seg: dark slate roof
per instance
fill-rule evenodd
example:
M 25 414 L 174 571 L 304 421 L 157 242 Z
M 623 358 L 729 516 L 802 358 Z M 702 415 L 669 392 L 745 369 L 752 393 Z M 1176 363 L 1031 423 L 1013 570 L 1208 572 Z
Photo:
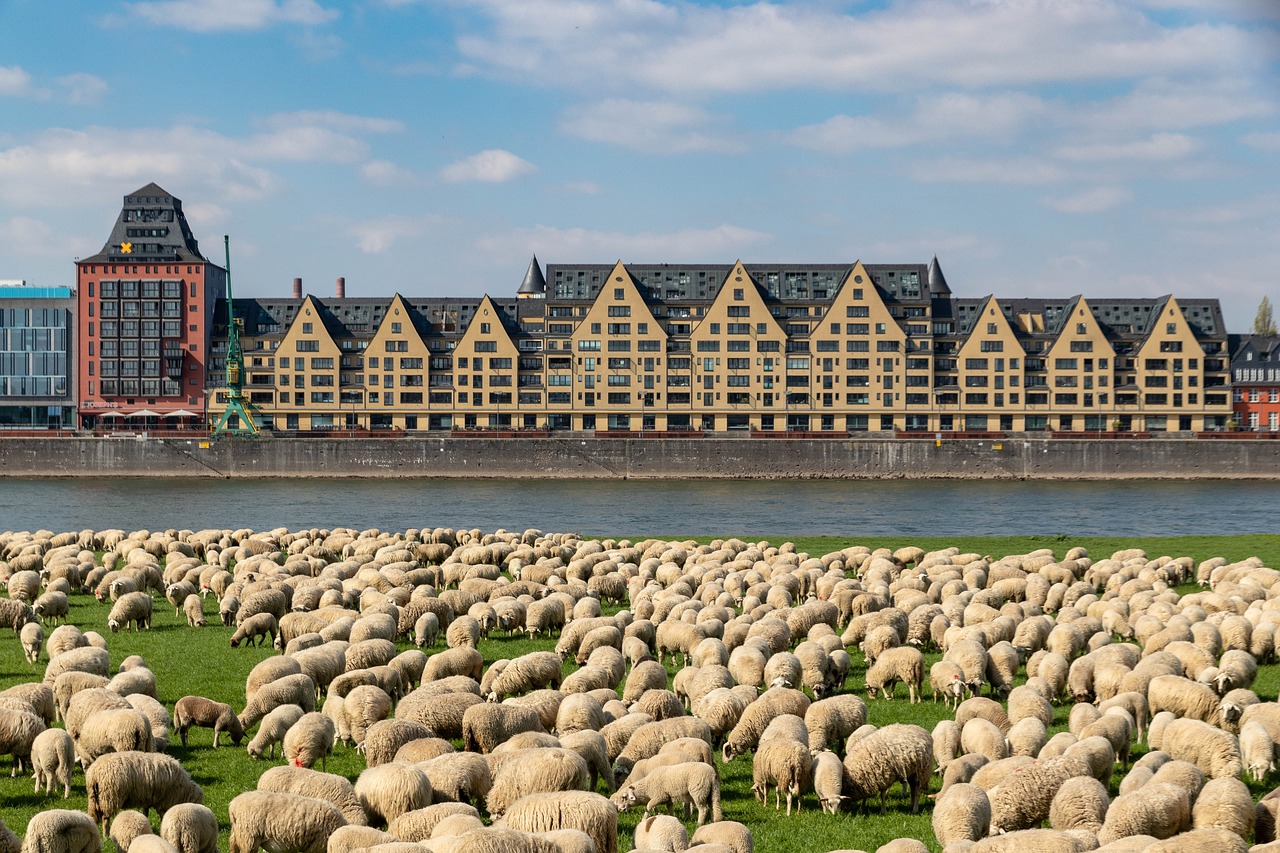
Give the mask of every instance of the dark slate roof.
M 535 254 L 531 260 L 517 293 L 523 295 L 543 295 L 546 290 L 546 282 Z
M 393 303 L 389 298 L 354 297 L 322 299 L 312 297 L 329 332 L 336 339 L 371 339 Z M 480 298 L 435 297 L 404 301 L 409 309 L 409 319 L 423 337 L 456 337 L 461 335 L 480 304 Z M 296 317 L 305 299 L 236 298 L 234 302 L 234 315 L 244 321 L 243 336 L 248 337 L 283 337 Z M 494 303 L 501 313 L 501 320 L 514 337 L 520 334 L 516 311 L 525 307 L 517 299 L 494 299 Z M 216 337 L 226 334 L 226 300 L 220 300 L 216 307 L 212 335 Z
M 928 288 L 932 295 L 937 296 L 949 296 L 951 292 L 941 268 L 936 255 L 935 254 L 928 266 L 927 278 Z
M 111 234 L 98 254 L 83 258 L 80 262 L 107 263 L 179 263 L 206 262 L 190 229 L 182 209 L 182 202 L 153 182 L 123 197 L 123 206 Z
M 1228 337 L 1228 343 L 1232 367 L 1243 366 L 1254 366 L 1259 362 L 1271 362 L 1280 363 L 1280 335 L 1234 334 Z M 1252 360 L 1247 358 L 1247 353 L 1253 353 L 1257 358 Z

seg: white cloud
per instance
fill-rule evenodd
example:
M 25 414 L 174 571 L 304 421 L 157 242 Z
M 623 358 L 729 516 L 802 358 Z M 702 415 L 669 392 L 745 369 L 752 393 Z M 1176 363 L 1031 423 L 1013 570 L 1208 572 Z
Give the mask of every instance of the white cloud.
M 394 133 L 404 130 L 404 124 L 401 120 L 355 115 L 329 110 L 310 110 L 273 114 L 263 122 L 266 126 L 277 129 L 285 129 L 301 125 L 327 128 L 345 132 L 374 133 Z
M 609 99 L 595 103 L 577 106 L 566 110 L 560 122 L 560 130 L 569 135 L 595 142 L 603 142 L 646 153 L 657 154 L 687 153 L 697 151 L 733 152 L 743 148 L 740 141 L 716 130 L 714 125 L 727 123 L 725 117 L 714 116 L 701 108 L 669 102 Z
M 797 128 L 788 135 L 789 140 L 799 147 L 831 153 L 847 153 L 865 148 L 894 148 L 930 142 L 977 138 L 1009 142 L 1033 120 L 1042 119 L 1050 109 L 1039 98 L 1019 93 L 1003 93 L 991 95 L 974 95 L 958 91 L 918 99 L 910 113 L 885 117 L 873 116 L 835 116 L 821 123 Z
M 391 216 L 356 223 L 349 227 L 349 234 L 355 238 L 357 247 L 366 254 L 379 254 L 387 251 L 395 241 L 407 237 L 416 236 L 424 232 L 427 222 L 409 217 Z
M 709 257 L 743 257 L 773 240 L 773 235 L 724 223 L 710 229 L 687 229 L 671 232 L 650 232 L 632 233 L 597 231 L 580 228 L 563 229 L 544 226 L 516 230 L 507 234 L 483 238 L 476 242 L 479 249 L 515 258 L 527 258 L 534 253 L 544 260 L 555 258 L 570 258 L 579 263 L 597 262 L 607 263 L 620 258 L 627 262 L 704 260 Z
M 1114 160 L 1155 161 L 1162 162 L 1183 159 L 1195 153 L 1201 146 L 1198 140 L 1184 134 L 1168 133 L 1157 133 L 1144 140 L 1114 143 L 1091 143 L 1062 147 L 1057 150 L 1056 155 L 1067 160 L 1090 162 Z
M 533 174 L 537 171 L 537 167 L 510 152 L 498 149 L 492 149 L 483 151 L 453 163 L 440 170 L 440 178 L 449 183 L 475 182 L 496 183 L 503 183 Z
M 96 240 L 85 243 L 83 237 L 66 233 L 65 229 L 56 228 L 41 220 L 24 216 L 14 216 L 0 222 L 0 248 L 10 259 L 9 264 L 18 258 L 53 259 L 64 261 L 84 253 L 86 246 L 97 246 Z M 10 267 L 4 271 L 14 277 L 23 278 L 16 267 Z
M 1081 214 L 1102 212 L 1128 202 L 1133 198 L 1132 193 L 1124 188 L 1114 187 L 1096 187 L 1077 192 L 1069 195 L 1044 199 L 1042 203 L 1048 208 L 1065 213 Z
M 57 84 L 68 103 L 75 105 L 97 105 L 105 99 L 110 90 L 106 81 L 94 75 L 86 73 L 73 73 L 56 78 L 54 82 Z
M 1280 152 L 1280 131 L 1276 132 L 1259 132 L 1249 133 L 1242 136 L 1240 141 L 1248 146 L 1264 152 Z
M 1154 78 L 1140 81 L 1131 91 L 1110 99 L 1080 104 L 1073 118 L 1082 126 L 1113 131 L 1124 128 L 1169 130 L 1218 125 L 1245 119 L 1266 117 L 1275 114 L 1278 106 L 1273 93 L 1261 93 L 1251 81 L 1235 77 L 1190 81 L 1183 79 Z
M 1047 184 L 1059 182 L 1066 179 L 1066 172 L 1057 165 L 1035 157 L 1025 156 L 999 160 L 989 160 L 947 157 L 918 162 L 913 168 L 914 177 L 922 182 L 937 183 L 979 183 L 1025 185 Z
M 0 96 L 13 96 L 28 97 L 36 94 L 31 75 L 19 66 L 0 66 Z
M 411 186 L 420 183 L 420 177 L 409 170 L 402 168 L 396 164 L 385 160 L 370 160 L 361 166 L 360 171 L 363 178 L 374 186 L 397 187 Z
M 295 114 L 291 121 L 266 120 L 267 130 L 242 137 L 229 137 L 207 129 L 188 125 L 154 128 L 89 127 L 82 130 L 52 129 L 0 148 L 0 201 L 21 205 L 58 206 L 87 203 L 86 198 L 99 198 L 109 205 L 117 204 L 121 185 L 129 189 L 155 180 L 179 195 L 214 203 L 230 203 L 260 197 L 277 189 L 282 181 L 269 167 L 278 163 L 358 163 L 368 158 L 368 145 L 361 137 L 324 126 L 345 123 L 337 113 Z M 381 125 L 364 125 L 354 116 L 346 125 L 364 131 Z
M 260 29 L 279 24 L 295 24 L 309 26 L 317 26 L 331 22 L 339 16 L 339 11 L 323 7 L 313 0 L 150 0 L 124 4 L 128 14 L 137 16 L 152 24 L 198 32 L 210 32 Z
M 801 88 L 896 91 L 926 84 L 977 87 L 1099 80 L 1264 66 L 1268 59 L 1269 35 L 1254 28 L 1224 24 L 1165 24 L 1120 0 L 1062 0 L 1058 2 L 993 2 L 989 0 L 903 0 L 882 8 L 845 15 L 830 4 L 669 5 L 648 0 L 609 0 L 593 3 L 570 0 L 477 0 L 467 5 L 489 16 L 489 31 L 464 34 L 456 42 L 469 70 L 589 90 L 647 88 L 658 91 L 708 94 Z

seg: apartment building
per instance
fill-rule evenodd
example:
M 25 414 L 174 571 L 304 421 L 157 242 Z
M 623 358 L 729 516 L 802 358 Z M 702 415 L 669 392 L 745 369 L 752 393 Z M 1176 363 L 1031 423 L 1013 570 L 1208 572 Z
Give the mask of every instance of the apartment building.
M 71 288 L 32 286 L 21 280 L 0 280 L 0 429 L 74 428 L 75 316 L 75 298 Z
M 292 299 L 236 299 L 233 313 L 242 324 L 249 400 L 263 426 L 284 430 L 366 429 L 387 430 L 552 429 L 610 433 L 732 431 L 762 435 L 797 434 L 843 435 L 874 431 L 928 433 L 1197 431 L 1224 428 L 1231 418 L 1229 351 L 1218 302 L 1211 299 L 1044 299 L 960 298 L 953 296 L 936 258 L 928 264 L 547 265 L 545 276 L 535 257 L 513 298 L 346 298 L 340 282 L 333 300 L 304 294 L 298 281 Z M 225 353 L 225 311 L 215 312 L 208 377 L 216 382 Z
M 1232 400 L 1233 404 L 1233 424 L 1238 429 L 1272 432 L 1280 431 L 1280 335 L 1230 335 Z
M 77 261 L 77 403 L 81 426 L 125 425 L 138 428 L 201 425 L 205 416 L 205 392 L 210 380 L 207 368 L 213 312 L 226 295 L 226 271 L 204 258 L 184 216 L 181 201 L 153 182 L 124 197 L 122 209 L 102 250 Z

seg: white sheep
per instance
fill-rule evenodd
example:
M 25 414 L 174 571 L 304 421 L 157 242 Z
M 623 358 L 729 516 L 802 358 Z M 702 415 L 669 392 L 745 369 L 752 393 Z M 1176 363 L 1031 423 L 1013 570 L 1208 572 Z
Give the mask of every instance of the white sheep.
M 197 594 L 191 594 L 184 600 L 183 607 L 183 611 L 186 615 L 187 621 L 189 627 L 204 627 L 207 623 L 204 615 L 203 606 L 203 599 Z
M 1244 769 L 1252 780 L 1259 783 L 1263 782 L 1268 774 L 1276 770 L 1275 752 L 1275 743 L 1264 725 L 1255 721 L 1250 721 L 1241 728 L 1238 738 Z
M 611 801 L 595 793 L 575 791 L 544 793 L 532 793 L 512 803 L 500 821 L 501 826 L 529 832 L 546 833 L 567 829 L 579 830 L 589 837 L 597 853 L 617 853 L 618 810 Z
M 287 850 L 293 853 L 325 853 L 328 838 L 346 822 L 337 807 L 325 801 L 293 794 L 250 790 L 235 797 L 228 806 L 230 826 L 229 853 L 255 853 L 260 848 L 271 850 Z
M 132 751 L 105 754 L 85 772 L 89 816 L 105 830 L 108 822 L 117 811 L 129 807 L 154 808 L 162 814 L 170 807 L 182 802 L 203 803 L 203 792 L 177 760 L 167 755 Z
M 697 826 L 705 823 L 709 813 L 713 822 L 722 820 L 719 779 L 715 768 L 700 762 L 688 762 L 678 765 L 656 768 L 638 782 L 623 785 L 611 798 L 621 812 L 642 800 L 646 803 L 643 818 L 656 806 L 665 804 L 697 807 Z
M 365 811 L 355 793 L 352 783 L 343 777 L 303 768 L 285 765 L 271 768 L 262 774 L 257 783 L 257 790 L 296 794 L 324 800 L 336 806 L 349 825 L 366 825 L 368 821 Z
M 13 755 L 13 773 L 15 774 L 28 766 L 35 738 L 47 728 L 40 717 L 28 710 L 11 708 L 0 706 L 0 755 Z
M 946 850 L 955 842 L 964 841 L 976 842 L 987 836 L 991 818 L 991 805 L 986 791 L 972 784 L 960 783 L 951 786 L 938 796 L 931 819 L 935 837 L 939 845 Z
M 153 828 L 147 816 L 135 810 L 128 809 L 119 812 L 111 822 L 108 835 L 116 849 L 117 853 L 127 853 L 133 841 L 139 836 L 153 834 Z
M 290 704 L 276 707 L 263 718 L 255 735 L 249 742 L 246 748 L 249 755 L 256 760 L 265 757 L 269 759 L 274 758 L 277 744 L 282 742 L 288 730 L 306 714 L 300 706 Z
M 633 842 L 636 848 L 657 851 L 667 851 L 678 853 L 685 850 L 689 843 L 688 831 L 679 819 L 670 815 L 654 815 L 642 819 L 637 825 L 633 834 Z
M 101 853 L 101 837 L 93 820 L 83 812 L 64 809 L 50 809 L 36 813 L 27 824 L 26 835 L 21 847 L 22 853 Z
M 879 729 L 859 740 L 849 748 L 844 764 L 848 777 L 848 792 L 851 799 L 861 801 L 877 795 L 881 796 L 882 814 L 885 809 L 885 795 L 892 784 L 905 780 L 910 791 L 912 813 L 918 812 L 921 794 L 926 790 L 933 767 L 932 744 L 929 732 L 917 726 L 904 724 L 892 724 Z
M 372 823 L 380 822 L 389 823 L 401 814 L 431 805 L 433 793 L 429 778 L 413 764 L 393 761 L 376 767 L 367 768 L 361 772 L 354 786 L 355 794 Z
M 1232 777 L 1209 779 L 1196 797 L 1192 807 L 1192 824 L 1194 829 L 1218 828 L 1226 830 L 1246 840 L 1252 836 L 1256 817 L 1255 806 L 1248 788 L 1242 780 Z
M 37 622 L 29 622 L 22 626 L 20 633 L 20 640 L 26 660 L 32 664 L 38 663 L 40 652 L 45 640 L 44 628 Z
M 808 745 L 807 732 L 804 742 L 784 738 L 762 739 L 758 749 L 753 758 L 753 778 L 752 791 L 761 803 L 767 805 L 767 795 L 770 784 L 775 788 L 775 809 L 780 808 L 781 795 L 785 789 L 789 817 L 794 798 L 797 811 L 800 811 L 804 791 L 811 782 L 813 762 Z
M 71 736 L 61 729 L 49 728 L 37 735 L 32 744 L 31 753 L 31 760 L 34 771 L 35 792 L 39 793 L 42 783 L 47 793 L 51 793 L 55 781 L 62 783 L 65 798 L 70 796 L 70 790 L 75 764 L 75 747 Z
M 153 602 L 149 594 L 145 592 L 130 592 L 117 599 L 108 616 L 107 624 L 110 630 L 114 633 L 124 628 L 136 631 L 150 629 L 153 615 Z
M 321 762 L 323 769 L 327 769 L 327 756 L 331 754 L 336 738 L 336 728 L 332 720 L 322 713 L 312 711 L 305 714 L 285 732 L 282 743 L 282 754 L 286 762 L 296 767 L 311 768 L 317 760 Z
M 923 695 L 924 666 L 922 653 L 917 648 L 910 646 L 901 646 L 883 650 L 868 669 L 865 676 L 868 698 L 873 698 L 874 693 L 878 688 L 885 699 L 892 699 L 896 692 L 896 683 L 901 682 L 908 686 L 910 704 L 922 701 Z
M 171 844 L 180 853 L 217 853 L 218 823 L 214 813 L 204 805 L 191 803 L 174 805 L 165 813 L 161 823 L 159 836 Z

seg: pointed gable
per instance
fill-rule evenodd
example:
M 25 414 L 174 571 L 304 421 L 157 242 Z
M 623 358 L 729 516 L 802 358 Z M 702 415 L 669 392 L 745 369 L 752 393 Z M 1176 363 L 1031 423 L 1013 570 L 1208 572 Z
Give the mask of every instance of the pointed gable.
M 279 399 L 281 412 L 325 411 L 336 409 L 341 349 L 330 328 L 328 309 L 313 296 L 308 295 L 303 301 L 276 351 L 276 385 L 280 390 Z
M 430 352 L 421 330 L 425 320 L 398 292 L 392 299 L 365 350 L 365 368 L 368 376 L 369 406 L 377 405 L 385 412 L 387 406 L 419 406 L 424 404 L 430 363 Z M 392 395 L 390 404 L 383 395 Z M 391 377 L 391 388 L 384 377 Z
M 705 349 L 710 342 L 717 342 L 735 336 L 727 334 L 728 324 L 749 326 L 747 330 L 739 332 L 752 338 L 777 341 L 780 348 L 784 345 L 787 336 L 782 324 L 773 316 L 765 300 L 765 292 L 738 259 L 728 272 L 711 304 L 702 318 L 690 332 L 695 352 L 717 351 Z
M 1053 359 L 1077 356 L 1099 358 L 1113 358 L 1115 353 L 1113 348 L 1087 300 L 1082 296 L 1078 296 L 1069 301 L 1065 311 L 1060 319 L 1058 333 L 1048 350 L 1048 357 Z
M 575 350 L 579 349 L 576 342 L 580 340 L 600 340 L 613 341 L 628 339 L 638 344 L 641 340 L 660 341 L 659 351 L 665 350 L 666 334 L 649 307 L 635 280 L 620 259 L 610 271 L 587 311 L 578 324 L 573 335 Z M 615 352 L 639 352 L 638 345 L 628 349 L 616 348 Z M 602 349 L 610 349 L 606 343 Z
M 457 408 L 471 410 L 513 404 L 519 356 L 518 347 L 508 327 L 510 320 L 502 308 L 487 293 L 480 301 L 454 350 L 454 378 L 458 396 Z

